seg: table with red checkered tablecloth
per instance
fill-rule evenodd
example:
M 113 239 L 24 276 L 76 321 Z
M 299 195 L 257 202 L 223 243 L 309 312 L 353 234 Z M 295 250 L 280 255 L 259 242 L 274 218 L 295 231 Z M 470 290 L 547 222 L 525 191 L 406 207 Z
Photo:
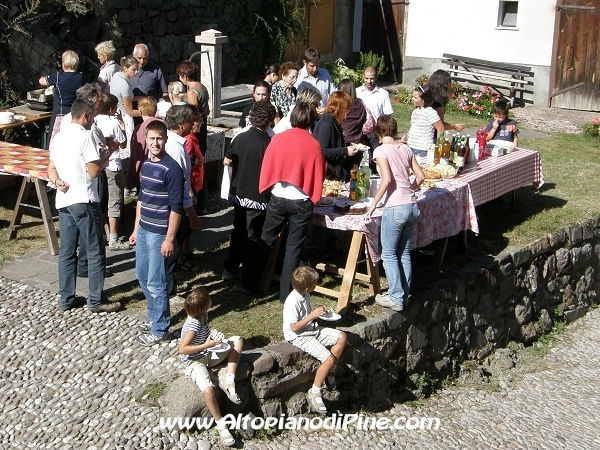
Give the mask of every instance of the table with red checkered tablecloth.
M 488 157 L 482 160 L 466 165 L 463 173 L 459 175 L 456 179 L 469 185 L 475 206 L 478 206 L 501 196 L 506 193 L 530 184 L 539 187 L 544 183 L 544 178 L 540 155 L 537 151 L 517 147 L 513 152 L 497 157 Z
M 437 188 L 417 192 L 417 202 L 421 215 L 411 239 L 411 249 L 423 247 L 436 240 L 455 235 L 462 231 L 471 229 L 475 234 L 479 233 L 479 227 L 475 211 L 475 207 L 521 187 L 531 184 L 538 187 L 545 183 L 539 152 L 527 149 L 518 148 L 511 153 L 498 157 L 489 157 L 481 161 L 468 164 L 463 173 L 453 178 L 436 183 Z M 335 212 L 331 206 L 315 207 L 311 222 L 331 229 L 354 231 L 345 269 L 332 268 L 324 264 L 318 264 L 317 268 L 335 272 L 344 276 L 340 292 L 319 286 L 315 291 L 338 298 L 337 311 L 344 312 L 351 297 L 353 283 L 355 278 L 368 282 L 371 296 L 379 292 L 379 275 L 377 263 L 380 259 L 379 242 L 382 209 L 378 207 L 370 218 L 360 215 L 346 215 Z M 358 273 L 356 268 L 361 252 L 363 241 L 367 244 L 367 274 Z
M 0 141 L 0 172 L 24 176 L 9 227 L 8 240 L 16 238 L 19 229 L 39 225 L 43 225 L 51 254 L 58 255 L 58 241 L 46 189 L 46 182 L 48 178 L 47 169 L 49 161 L 49 150 L 14 144 Z M 36 208 L 41 212 L 42 220 L 25 223 L 21 223 L 22 217 L 26 212 L 26 208 Z M 27 203 L 30 189 L 33 185 L 36 190 L 39 207 L 33 206 Z

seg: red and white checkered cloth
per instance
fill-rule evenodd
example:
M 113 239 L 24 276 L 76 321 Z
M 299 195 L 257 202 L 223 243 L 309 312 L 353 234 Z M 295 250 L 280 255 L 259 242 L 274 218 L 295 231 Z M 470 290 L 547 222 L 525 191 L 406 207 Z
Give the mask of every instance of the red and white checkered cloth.
M 420 212 L 420 219 L 411 238 L 411 249 L 423 247 L 435 240 L 454 235 L 466 229 L 470 229 L 477 233 L 479 232 L 475 209 L 468 185 L 459 181 L 449 181 L 440 183 L 440 187 L 417 193 L 417 202 Z M 354 231 L 360 231 L 365 235 L 367 247 L 372 260 L 376 264 L 381 258 L 381 253 L 379 240 L 383 208 L 377 208 L 371 217 L 367 218 L 364 214 L 358 215 L 340 214 L 334 211 L 332 206 L 325 207 L 315 207 L 311 223 L 332 229 Z
M 517 147 L 512 153 L 498 157 L 488 157 L 481 161 L 468 164 L 462 174 L 457 177 L 457 181 L 469 183 L 475 207 L 497 198 L 506 193 L 530 184 L 540 188 L 544 183 L 544 179 L 540 155 L 537 151 Z
M 27 176 L 43 180 L 49 180 L 47 170 L 49 159 L 49 150 L 41 149 L 15 144 L 0 141 L 0 172 L 11 174 Z

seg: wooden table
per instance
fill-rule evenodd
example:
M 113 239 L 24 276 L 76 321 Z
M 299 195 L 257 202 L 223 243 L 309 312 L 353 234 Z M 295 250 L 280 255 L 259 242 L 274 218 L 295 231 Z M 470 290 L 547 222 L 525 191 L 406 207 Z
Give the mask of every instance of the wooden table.
M 49 181 L 47 170 L 50 155 L 48 150 L 19 145 L 0 141 L 0 171 L 9 174 L 22 175 L 23 179 L 9 227 L 8 240 L 16 238 L 18 230 L 39 225 L 43 225 L 50 252 L 53 255 L 57 255 L 59 249 L 57 235 L 46 190 L 46 181 Z M 26 207 L 41 210 L 42 221 L 35 221 L 22 224 L 21 220 L 26 211 Z M 30 205 L 26 203 L 32 186 L 35 186 L 39 205 Z
M 539 152 L 527 149 L 517 149 L 511 153 L 497 158 L 487 158 L 479 162 L 467 165 L 465 172 L 455 178 L 438 183 L 438 188 L 417 192 L 417 202 L 421 215 L 411 239 L 411 249 L 423 247 L 436 240 L 449 237 L 470 229 L 477 235 L 480 231 L 474 207 L 529 184 L 539 187 L 544 183 L 544 179 Z M 370 219 L 362 215 L 355 216 L 336 213 L 332 206 L 324 207 L 315 206 L 311 223 L 332 229 L 352 231 L 353 235 L 345 267 L 340 268 L 318 263 L 315 268 L 344 276 L 339 291 L 317 286 L 316 291 L 335 298 L 338 300 L 336 311 L 342 314 L 346 313 L 348 303 L 351 299 L 354 280 L 359 279 L 368 283 L 370 296 L 380 292 L 378 263 L 380 259 L 379 243 L 382 209 L 378 207 Z M 365 245 L 367 274 L 357 272 L 357 267 L 362 251 Z
M 12 123 L 4 124 L 0 124 L 0 130 L 3 130 L 11 128 L 15 128 L 20 126 L 29 124 L 44 120 L 45 120 L 51 117 L 51 113 L 45 113 L 42 115 L 24 115 L 23 119 L 16 119 Z M 21 114 L 15 114 L 18 116 Z
M 544 184 L 544 176 L 539 152 L 532 150 L 518 147 L 507 155 L 496 157 L 487 157 L 481 161 L 471 163 L 465 166 L 465 171 L 456 180 L 469 184 L 475 206 L 478 206 L 524 186 L 532 184 L 537 188 Z
M 379 240 L 383 208 L 376 209 L 372 216 L 340 214 L 334 211 L 333 206 L 315 206 L 311 223 L 331 229 L 352 231 L 352 240 L 344 268 L 338 268 L 321 263 L 316 265 L 317 269 L 339 274 L 343 276 L 342 283 L 339 291 L 317 286 L 316 291 L 338 299 L 336 311 L 342 314 L 346 312 L 347 305 L 351 298 L 353 284 L 355 279 L 368 282 L 370 296 L 380 292 L 379 270 L 378 266 L 381 256 Z M 473 201 L 467 183 L 449 182 L 442 187 L 417 192 L 417 204 L 421 214 L 411 240 L 411 249 L 423 247 L 436 240 L 452 236 L 464 230 L 470 229 L 477 233 L 479 232 Z M 357 272 L 357 266 L 362 254 L 363 247 L 365 247 L 367 274 Z
M 48 121 L 53 113 L 49 112 L 33 110 L 24 105 L 7 109 L 7 111 L 13 112 L 16 117 L 22 116 L 24 118 L 15 118 L 14 122 L 7 124 L 0 124 L 0 137 L 2 136 L 1 131 L 7 130 L 31 124 L 35 124 L 38 125 L 38 122 Z M 44 137 L 44 133 L 42 130 L 41 134 L 40 145 L 45 147 Z

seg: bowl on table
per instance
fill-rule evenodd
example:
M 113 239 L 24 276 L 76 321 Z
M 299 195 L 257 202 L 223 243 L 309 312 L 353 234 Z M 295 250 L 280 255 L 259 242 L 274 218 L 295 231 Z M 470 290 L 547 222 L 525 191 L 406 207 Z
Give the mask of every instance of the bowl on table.
M 487 144 L 487 148 L 491 147 L 494 148 L 498 147 L 506 150 L 502 152 L 506 154 L 510 153 L 515 150 L 516 146 L 514 142 L 510 141 L 500 140 L 490 140 Z
M 1 111 L 0 114 L 0 124 L 10 124 L 14 122 L 15 118 L 15 116 L 13 112 L 9 111 Z

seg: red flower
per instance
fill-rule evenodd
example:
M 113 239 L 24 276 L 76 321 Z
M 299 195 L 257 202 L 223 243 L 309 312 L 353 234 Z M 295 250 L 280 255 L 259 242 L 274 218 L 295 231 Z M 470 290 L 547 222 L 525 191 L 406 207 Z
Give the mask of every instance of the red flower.
M 592 125 L 597 125 L 600 120 L 598 117 L 595 117 L 591 122 Z

